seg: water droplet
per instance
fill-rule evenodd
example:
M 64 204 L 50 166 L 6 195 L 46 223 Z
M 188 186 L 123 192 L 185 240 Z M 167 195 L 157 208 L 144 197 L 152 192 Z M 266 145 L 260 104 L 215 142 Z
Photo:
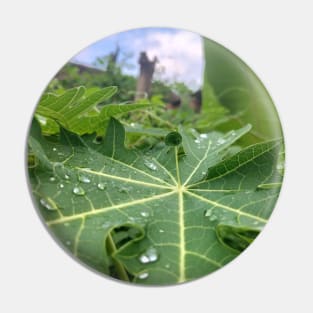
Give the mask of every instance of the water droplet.
M 160 234 L 161 233 L 164 233 L 164 230 L 163 229 L 159 229 Z
M 142 215 L 140 216 L 147 217 L 149 216 L 149 213 L 147 212 L 141 212 L 140 214 Z
M 167 268 L 170 268 L 170 264 L 166 264 L 165 267 L 165 268 L 169 269 Z
M 150 169 L 153 170 L 157 170 L 157 166 L 152 162 L 148 160 L 144 160 L 144 165 Z
M 63 224 L 65 227 L 68 227 L 70 224 L 67 222 Z
M 214 209 L 212 208 L 210 209 L 208 209 L 205 213 L 205 215 L 207 218 L 208 216 L 210 221 L 214 221 L 218 219 L 219 218 L 215 215 L 214 214 Z
M 57 179 L 53 176 L 48 179 L 52 182 L 56 180 Z
M 158 260 L 158 255 L 157 250 L 153 247 L 151 247 L 147 249 L 146 252 L 139 257 L 139 261 L 144 264 L 154 262 Z
M 217 141 L 217 145 L 220 145 L 225 143 L 227 141 L 223 138 L 219 138 Z
M 138 276 L 139 279 L 144 279 L 148 278 L 149 275 L 148 272 L 142 272 L 144 273 L 140 273 Z
M 149 258 L 145 255 L 141 255 L 139 259 L 141 263 L 144 263 L 145 264 L 150 262 Z
M 200 144 L 201 140 L 200 142 L 200 139 L 195 139 L 194 142 L 198 144 Z
M 60 183 L 59 186 L 61 189 L 64 188 L 64 184 Z
M 107 186 L 106 183 L 98 183 L 97 186 L 97 188 L 101 190 L 105 190 Z
M 200 174 L 205 175 L 207 173 L 204 171 Z
M 119 188 L 118 191 L 122 193 L 128 193 L 131 189 L 132 188 L 128 187 L 123 186 Z
M 213 213 L 213 209 L 212 208 L 205 211 L 205 215 L 206 217 L 210 217 Z
M 40 204 L 45 208 L 48 210 L 52 210 L 50 211 L 56 210 L 56 207 L 51 204 L 50 201 L 49 201 L 45 199 L 41 198 L 40 200 Z
M 218 219 L 217 218 L 215 215 L 211 215 L 209 219 L 210 221 L 214 221 Z
M 90 181 L 90 178 L 84 175 L 79 174 L 81 175 L 78 176 L 78 180 L 81 182 L 86 183 L 90 183 L 91 179 Z
M 56 149 L 55 147 L 51 150 L 56 151 L 57 151 L 57 147 Z
M 110 223 L 108 222 L 106 222 L 102 224 L 101 227 L 106 229 L 109 225 L 110 227 Z
M 204 133 L 202 134 L 200 134 L 200 138 L 206 139 L 207 137 L 208 139 L 208 135 Z
M 65 174 L 64 178 L 67 180 L 70 178 L 69 175 Z
M 130 123 L 131 128 L 132 127 L 135 127 L 136 125 L 136 124 L 132 122 L 133 123 Z
M 82 187 L 78 186 L 77 186 L 73 188 L 73 193 L 77 195 L 85 195 L 85 191 Z

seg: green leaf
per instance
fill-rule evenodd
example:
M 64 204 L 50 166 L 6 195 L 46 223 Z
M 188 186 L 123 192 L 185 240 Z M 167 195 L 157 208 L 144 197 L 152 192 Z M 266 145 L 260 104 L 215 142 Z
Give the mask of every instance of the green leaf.
M 61 124 L 66 129 L 79 135 L 88 134 L 98 131 L 103 131 L 110 117 L 129 112 L 135 110 L 145 108 L 150 105 L 146 103 L 134 104 L 113 104 L 105 105 L 101 108 L 97 107 L 103 102 L 111 98 L 117 91 L 117 87 L 112 86 L 101 89 L 91 88 L 87 90 L 83 87 L 79 87 L 68 90 L 59 96 L 48 93 L 42 96 L 35 112 L 37 116 L 40 116 L 39 121 L 45 134 L 56 134 L 59 130 L 57 123 Z
M 86 98 L 77 105 L 76 106 L 71 103 L 71 102 L 65 105 L 61 110 L 64 114 L 67 120 L 72 121 L 78 117 L 80 117 L 87 113 L 96 107 L 96 105 L 110 98 L 117 92 L 117 88 L 115 87 L 107 87 L 93 93 Z
M 266 183 L 281 183 L 281 176 L 276 169 L 278 154 L 282 144 L 280 140 L 266 142 L 248 147 L 226 159 L 226 152 L 233 143 L 250 130 L 250 126 L 227 133 L 190 134 L 180 127 L 179 132 L 182 138 L 182 144 L 178 146 L 162 146 L 145 154 L 141 151 L 125 149 L 125 128 L 115 119 L 111 118 L 104 138 L 100 144 L 94 144 L 88 136 L 80 137 L 63 129 L 59 139 L 41 136 L 39 124 L 34 120 L 29 138 L 29 145 L 38 165 L 29 169 L 32 191 L 45 221 L 62 245 L 82 261 L 100 272 L 124 280 L 142 284 L 175 284 L 201 277 L 218 269 L 232 260 L 253 241 L 270 216 L 279 193 L 279 188 L 259 189 L 260 185 Z

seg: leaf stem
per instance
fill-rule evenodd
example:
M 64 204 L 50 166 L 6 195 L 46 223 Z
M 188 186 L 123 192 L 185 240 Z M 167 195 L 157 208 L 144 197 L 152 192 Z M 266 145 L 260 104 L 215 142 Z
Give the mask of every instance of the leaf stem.
M 110 233 L 109 232 L 107 239 L 107 246 L 110 254 L 113 260 L 114 265 L 117 272 L 118 276 L 121 280 L 128 281 L 129 281 L 129 278 L 127 273 L 123 265 L 119 261 L 115 259 L 113 255 L 117 250 L 114 242 Z

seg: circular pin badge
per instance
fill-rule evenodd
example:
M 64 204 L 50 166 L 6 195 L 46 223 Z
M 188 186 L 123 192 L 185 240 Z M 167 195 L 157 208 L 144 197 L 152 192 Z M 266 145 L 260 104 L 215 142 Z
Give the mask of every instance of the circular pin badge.
M 133 284 L 150 285 L 175 285 L 206 276 L 216 271 L 240 255 L 256 238 L 269 220 L 280 191 L 284 169 L 284 147 L 282 129 L 274 104 L 262 83 L 250 68 L 228 49 L 196 33 L 174 28 L 141 28 L 112 35 L 88 46 L 66 63 L 49 83 L 40 97 L 32 117 L 27 139 L 27 163 L 30 192 L 40 216 L 55 240 L 71 255 L 89 268 L 105 276 Z

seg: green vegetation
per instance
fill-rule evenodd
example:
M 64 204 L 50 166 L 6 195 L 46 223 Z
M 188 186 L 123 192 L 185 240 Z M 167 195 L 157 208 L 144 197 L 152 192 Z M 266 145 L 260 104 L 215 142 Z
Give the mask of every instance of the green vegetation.
M 189 89 L 182 84 L 167 86 L 157 81 L 151 89 L 155 91 L 150 98 L 130 102 L 129 90 L 134 90 L 134 81 L 113 67 L 115 81 L 72 73 L 70 64 L 65 70 L 69 73 L 66 79 L 52 81 L 45 94 L 41 97 L 33 119 L 28 138 L 28 153 L 29 177 L 35 201 L 49 229 L 66 249 L 86 264 L 100 272 L 121 280 L 144 284 L 176 284 L 207 275 L 228 263 L 249 246 L 263 228 L 271 214 L 280 190 L 283 173 L 283 144 L 281 139 L 261 127 L 256 127 L 250 112 L 250 101 L 244 102 L 247 85 L 230 90 L 226 83 L 214 78 L 206 66 L 201 113 L 195 113 L 187 106 Z M 163 91 L 179 91 L 183 100 L 182 108 L 175 110 L 166 110 Z M 206 46 L 207 55 L 213 51 Z

